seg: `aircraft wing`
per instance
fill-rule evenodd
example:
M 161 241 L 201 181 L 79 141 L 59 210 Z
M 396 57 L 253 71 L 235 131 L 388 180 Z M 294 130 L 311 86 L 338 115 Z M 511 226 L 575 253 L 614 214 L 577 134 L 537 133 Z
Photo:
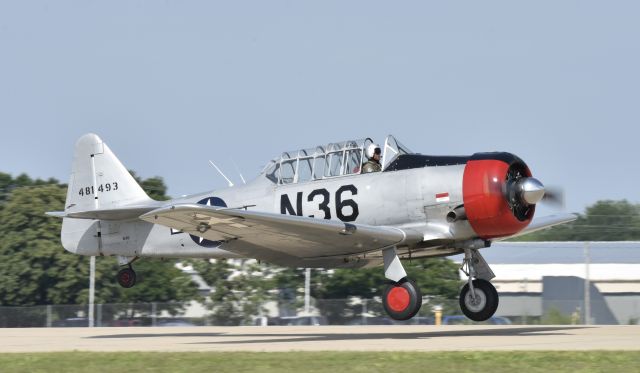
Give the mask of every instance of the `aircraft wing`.
M 373 226 L 298 216 L 213 207 L 197 204 L 178 204 L 153 210 L 140 216 L 142 220 L 179 230 L 214 241 L 227 241 L 238 240 L 255 252 L 246 251 L 241 254 L 259 258 L 264 256 L 261 250 L 297 258 L 318 258 L 357 254 L 377 250 L 395 245 L 418 243 L 424 237 L 420 233 L 406 229 L 381 226 Z
M 538 218 L 534 218 L 532 222 L 523 230 L 514 235 L 507 237 L 503 237 L 493 241 L 499 241 L 520 236 L 554 226 L 570 222 L 576 220 L 578 216 L 574 214 L 558 214 L 554 215 L 546 216 Z

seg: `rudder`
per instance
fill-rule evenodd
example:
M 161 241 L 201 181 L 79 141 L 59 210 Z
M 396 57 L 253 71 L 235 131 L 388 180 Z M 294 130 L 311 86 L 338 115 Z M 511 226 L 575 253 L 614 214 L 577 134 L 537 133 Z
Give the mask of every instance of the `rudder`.
M 69 213 L 103 209 L 112 209 L 125 206 L 145 205 L 154 202 L 144 191 L 106 144 L 96 134 L 86 134 L 76 142 L 64 213 Z M 65 249 L 73 253 L 84 255 L 102 255 L 101 221 L 84 219 L 64 218 L 62 227 L 61 240 Z
M 86 134 L 76 142 L 71 175 L 66 199 L 65 212 L 112 208 L 127 205 L 145 203 L 151 200 L 125 167 L 104 142 L 96 134 Z

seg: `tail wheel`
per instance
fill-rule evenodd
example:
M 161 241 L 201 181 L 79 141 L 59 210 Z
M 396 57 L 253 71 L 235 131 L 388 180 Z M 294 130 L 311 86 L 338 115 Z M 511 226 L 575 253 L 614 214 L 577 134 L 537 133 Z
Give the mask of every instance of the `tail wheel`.
M 136 275 L 135 271 L 131 268 L 123 268 L 118 272 L 117 276 L 117 280 L 120 285 L 121 286 L 125 288 L 130 288 L 134 286 L 136 282 Z
M 468 283 L 464 285 L 460 293 L 459 301 L 462 312 L 470 319 L 474 321 L 485 321 L 493 316 L 497 309 L 499 301 L 499 296 L 494 286 L 488 281 L 480 279 L 474 279 L 473 284 L 475 298 L 472 294 Z
M 413 281 L 406 278 L 397 283 L 390 283 L 385 289 L 383 293 L 383 305 L 385 310 L 390 317 L 396 320 L 408 320 L 417 314 L 421 307 L 422 303 L 422 296 L 420 290 Z

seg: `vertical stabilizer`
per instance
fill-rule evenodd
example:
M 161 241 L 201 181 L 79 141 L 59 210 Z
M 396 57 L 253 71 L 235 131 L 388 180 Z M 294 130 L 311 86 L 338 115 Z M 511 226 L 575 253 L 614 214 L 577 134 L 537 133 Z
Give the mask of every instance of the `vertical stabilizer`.
M 126 206 L 136 206 L 148 204 L 153 202 L 109 148 L 96 134 L 86 134 L 77 141 L 75 147 L 71 174 L 69 182 L 65 206 L 65 213 L 86 211 L 98 209 L 109 209 Z M 102 255 L 102 240 L 101 221 L 95 220 L 64 218 L 61 235 L 62 243 L 66 250 L 83 255 Z
M 129 205 L 143 204 L 151 200 L 106 144 L 96 134 L 86 134 L 76 142 L 71 175 L 67 194 L 65 212 L 114 208 Z

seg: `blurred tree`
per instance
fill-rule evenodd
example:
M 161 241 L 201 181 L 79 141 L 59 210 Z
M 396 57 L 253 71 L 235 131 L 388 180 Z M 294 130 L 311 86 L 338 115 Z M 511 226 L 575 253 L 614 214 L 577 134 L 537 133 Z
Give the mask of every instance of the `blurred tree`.
M 226 260 L 216 260 L 212 262 L 206 261 L 198 261 L 193 263 L 196 270 L 209 285 L 212 289 L 210 296 L 211 302 L 207 307 L 212 311 L 210 314 L 210 320 L 213 325 L 220 325 L 224 326 L 239 325 L 244 316 L 239 306 L 240 298 L 238 293 L 234 291 L 235 285 L 231 277 L 235 268 Z
M 283 267 L 274 273 L 273 281 L 276 292 L 274 297 L 277 302 L 279 310 L 279 315 L 284 316 L 295 315 L 300 308 L 304 306 L 305 268 L 287 268 Z M 317 288 L 319 281 L 319 274 L 325 270 L 317 269 L 311 269 L 311 289 Z
M 243 260 L 241 267 L 241 271 L 235 279 L 236 283 L 241 284 L 238 288 L 242 297 L 242 310 L 245 317 L 243 321 L 245 324 L 251 322 L 251 316 L 261 315 L 266 314 L 265 303 L 277 296 L 277 291 L 274 291 L 275 287 L 274 280 L 274 273 L 281 269 L 264 263 L 260 263 L 255 260 Z
M 190 263 L 203 279 L 213 289 L 207 307 L 211 312 L 209 321 L 214 325 L 221 325 L 225 326 L 247 324 L 252 322 L 251 318 L 266 312 L 264 308 L 265 302 L 275 297 L 270 291 L 274 287 L 273 277 L 270 272 L 272 267 L 260 264 L 253 260 L 232 260 L 220 259 L 211 261 L 207 260 L 190 261 Z
M 550 307 L 552 308 L 547 309 L 544 314 L 540 321 L 541 325 L 563 325 L 574 324 L 577 322 L 572 322 L 572 316 L 563 314 L 560 310 L 554 307 Z
M 129 170 L 129 171 L 134 178 L 150 198 L 157 200 L 167 200 L 171 198 L 166 194 L 167 188 L 162 177 L 157 176 L 146 179 L 143 179 L 136 175 L 135 171 Z
M 6 174 L 0 174 L 0 193 L 6 193 L 4 202 L 0 204 L 0 261 L 0 305 L 5 306 L 9 305 L 20 306 L 46 304 L 81 304 L 87 302 L 88 296 L 89 258 L 69 253 L 62 248 L 60 241 L 61 219 L 44 216 L 46 211 L 58 211 L 63 210 L 67 187 L 55 184 L 53 179 L 46 181 L 34 181 L 24 175 L 14 179 Z M 96 303 L 107 302 L 116 303 L 185 301 L 197 298 L 197 286 L 191 281 L 190 276 L 175 267 L 175 261 L 142 260 L 135 265 L 140 278 L 138 284 L 130 289 L 122 289 L 114 278 L 119 266 L 113 258 L 96 258 Z
M 82 265 L 83 258 L 65 252 L 60 245 L 60 236 L 61 220 L 45 216 L 45 211 L 53 211 L 62 209 L 66 193 L 65 188 L 54 185 L 17 188 L 11 192 L 0 214 L 0 249 L 0 305 L 30 305 L 54 303 L 65 304 L 78 302 L 78 293 L 87 286 L 87 275 L 83 275 L 77 268 L 89 268 Z
M 640 240 L 640 206 L 632 204 L 625 200 L 617 201 L 606 200 L 597 202 L 586 208 L 585 214 L 581 214 L 576 221 L 519 237 L 513 240 L 520 241 L 613 241 Z
M 12 190 L 18 187 L 32 186 L 41 185 L 57 185 L 65 187 L 67 185 L 61 184 L 57 180 L 53 178 L 49 178 L 48 180 L 37 179 L 33 180 L 27 174 L 22 174 L 14 178 L 9 174 L 0 172 L 0 209 L 3 203 L 5 202 L 9 195 Z

